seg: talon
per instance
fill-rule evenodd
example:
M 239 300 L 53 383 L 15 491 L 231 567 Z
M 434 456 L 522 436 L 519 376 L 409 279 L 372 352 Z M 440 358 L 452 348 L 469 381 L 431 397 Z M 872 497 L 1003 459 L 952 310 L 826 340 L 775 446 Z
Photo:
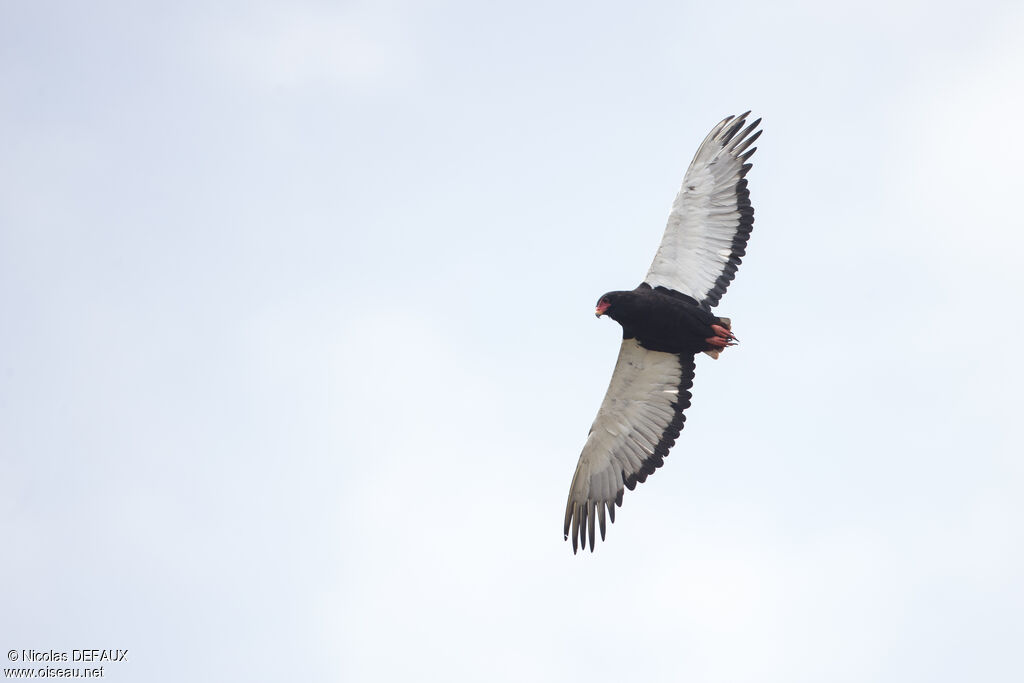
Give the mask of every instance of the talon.
M 723 337 L 727 339 L 734 340 L 738 341 L 734 334 L 729 330 L 719 325 L 714 324 L 710 326 L 713 332 L 714 331 L 718 337 Z
M 739 341 L 736 336 L 732 333 L 730 329 L 718 324 L 713 324 L 709 327 L 715 334 L 711 337 L 706 338 L 705 341 L 711 349 L 722 349 L 736 345 Z

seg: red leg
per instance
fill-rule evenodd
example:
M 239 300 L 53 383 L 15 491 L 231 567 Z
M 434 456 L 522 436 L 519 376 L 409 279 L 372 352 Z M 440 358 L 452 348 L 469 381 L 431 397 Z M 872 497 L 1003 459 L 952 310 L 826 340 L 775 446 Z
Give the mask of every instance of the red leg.
M 712 332 L 715 332 L 715 336 L 704 339 L 708 345 L 714 348 L 724 349 L 724 348 L 735 345 L 738 341 L 734 334 L 724 327 L 717 325 L 711 325 Z

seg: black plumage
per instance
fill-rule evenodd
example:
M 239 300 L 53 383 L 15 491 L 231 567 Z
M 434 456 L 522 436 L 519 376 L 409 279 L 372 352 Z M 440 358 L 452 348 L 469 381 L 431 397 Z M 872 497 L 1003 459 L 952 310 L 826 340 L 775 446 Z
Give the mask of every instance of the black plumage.
M 602 296 L 597 305 L 606 300 L 609 304 L 603 313 L 622 325 L 624 339 L 636 338 L 645 349 L 676 354 L 693 354 L 711 349 L 705 340 L 716 335 L 711 325 L 721 325 L 723 321 L 688 296 L 663 287 L 652 288 L 644 282 L 632 291 L 610 292 Z

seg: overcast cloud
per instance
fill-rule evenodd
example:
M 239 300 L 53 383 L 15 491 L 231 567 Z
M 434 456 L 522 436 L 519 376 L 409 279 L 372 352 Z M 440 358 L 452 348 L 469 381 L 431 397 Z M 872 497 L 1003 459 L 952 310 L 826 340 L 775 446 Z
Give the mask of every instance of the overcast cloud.
M 107 681 L 386 681 L 999 682 L 1024 681 L 1024 448 L 1020 412 L 1024 224 L 1019 213 L 1024 7 L 1012 2 L 955 3 L 417 2 L 206 3 L 0 2 L 0 18 L 0 498 L 0 650 L 129 649 L 129 662 L 107 665 Z M 672 199 L 697 144 L 721 117 L 751 109 L 765 120 L 749 181 L 757 219 L 745 262 L 720 307 L 744 342 L 717 361 L 701 357 L 685 431 L 662 469 L 631 493 L 595 554 L 574 557 L 560 530 L 570 477 L 616 360 L 620 328 L 591 314 L 601 292 L 636 286 L 654 255 Z

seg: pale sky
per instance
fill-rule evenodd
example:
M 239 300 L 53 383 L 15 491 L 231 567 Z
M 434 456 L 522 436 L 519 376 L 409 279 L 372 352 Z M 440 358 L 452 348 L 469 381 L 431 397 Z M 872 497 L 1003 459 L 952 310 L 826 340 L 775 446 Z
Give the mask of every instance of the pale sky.
M 1024 220 L 1019 211 L 1024 93 L 1024 7 L 1020 3 L 604 2 L 52 2 L 0 1 L 0 523 L 0 650 L 129 649 L 129 662 L 107 665 L 105 681 L 686 681 L 690 683 L 1012 683 L 1024 678 L 1024 437 L 1021 432 Z M 675 192 L 697 145 L 720 118 L 750 109 L 765 120 L 748 181 L 757 218 L 745 261 L 717 313 L 730 317 L 742 344 L 716 361 L 700 357 L 686 428 L 663 468 L 630 493 L 596 553 L 574 556 L 560 529 L 571 475 L 614 365 L 621 330 L 592 312 L 600 293 L 638 285 L 654 254 Z

